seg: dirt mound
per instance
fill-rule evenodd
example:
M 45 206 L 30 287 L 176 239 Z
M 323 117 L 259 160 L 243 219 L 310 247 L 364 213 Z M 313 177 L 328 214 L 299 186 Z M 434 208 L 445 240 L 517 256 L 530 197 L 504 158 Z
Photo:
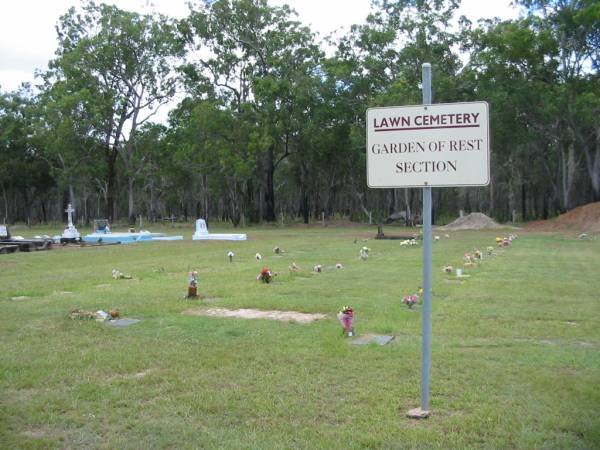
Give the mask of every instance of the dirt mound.
M 544 221 L 538 221 L 532 222 L 527 225 L 527 230 L 540 231 L 570 231 L 600 233 L 600 202 L 596 202 L 581 206 L 557 217 L 557 218 Z
M 501 226 L 496 223 L 489 217 L 482 213 L 475 212 L 462 217 L 460 217 L 451 223 L 440 228 L 446 230 L 475 230 L 480 229 L 501 228 Z

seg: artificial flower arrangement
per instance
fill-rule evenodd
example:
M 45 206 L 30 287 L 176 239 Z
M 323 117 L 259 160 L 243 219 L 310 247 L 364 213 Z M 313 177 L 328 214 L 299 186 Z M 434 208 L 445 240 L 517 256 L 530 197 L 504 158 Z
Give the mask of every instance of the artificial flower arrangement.
M 482 252 L 478 249 L 476 249 L 473 254 L 473 258 L 476 260 L 482 260 L 483 256 Z
M 280 247 L 276 246 L 273 248 L 273 252 L 276 254 L 279 254 L 283 252 L 281 250 Z
M 467 266 L 471 266 L 474 264 L 474 260 L 472 255 L 469 253 L 465 253 L 464 256 L 464 265 Z
M 406 304 L 409 308 L 410 309 L 412 309 L 414 305 L 418 302 L 419 298 L 420 297 L 416 294 L 411 294 L 403 297 L 402 302 Z
M 443 272 L 447 274 L 451 274 L 453 271 L 453 266 L 449 265 L 445 265 L 442 269 Z
M 494 247 L 492 246 L 488 246 L 486 250 L 487 250 L 487 255 L 489 256 L 493 255 Z
M 319 273 L 323 272 L 322 271 L 322 265 L 320 264 L 318 264 L 313 267 L 314 272 Z
M 343 332 L 348 336 L 353 336 L 354 334 L 353 324 L 354 316 L 353 308 L 347 305 L 342 307 L 342 309 L 338 312 L 337 317 L 341 324 L 343 328 Z
M 260 253 L 256 253 L 255 257 L 256 261 L 258 261 L 262 260 L 262 255 Z
M 507 238 L 509 237 L 500 238 L 502 237 L 496 237 L 496 242 L 498 247 L 506 247 L 510 245 L 510 240 Z
M 198 280 L 198 272 L 196 271 L 192 271 L 189 273 L 188 280 L 188 291 L 187 298 L 197 298 L 198 296 L 197 292 Z
M 271 270 L 267 267 L 263 267 L 261 271 L 257 277 L 257 281 L 262 281 L 262 282 L 267 284 L 271 282 L 274 276 L 276 276 L 276 273 L 271 272 Z
M 364 246 L 363 246 L 360 251 L 359 254 L 359 258 L 362 260 L 367 260 L 369 256 L 370 249 L 368 247 Z
M 112 277 L 115 279 L 132 279 L 132 276 L 128 274 L 123 273 L 117 269 L 113 269 L 112 272 Z
M 294 273 L 299 271 L 300 269 L 300 267 L 294 262 L 292 262 L 292 263 L 288 268 L 291 273 Z

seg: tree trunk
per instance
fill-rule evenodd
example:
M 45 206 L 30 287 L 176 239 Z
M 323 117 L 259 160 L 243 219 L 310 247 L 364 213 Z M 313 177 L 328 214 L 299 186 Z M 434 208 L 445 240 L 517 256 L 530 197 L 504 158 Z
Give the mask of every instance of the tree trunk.
M 7 194 L 4 185 L 2 186 L 4 205 L 4 223 L 9 223 L 9 211 Z
M 305 224 L 309 224 L 309 217 L 310 213 L 309 204 L 309 198 L 308 194 L 304 188 L 301 188 L 301 212 L 303 219 L 303 223 Z
M 132 176 L 128 176 L 128 217 L 130 225 L 135 225 L 136 219 L 136 214 L 134 200 L 134 179 Z
M 525 221 L 527 216 L 526 211 L 526 198 L 527 200 L 526 191 L 526 187 L 524 182 L 522 182 L 521 187 L 521 221 Z
M 561 207 L 563 211 L 568 211 L 570 208 L 570 195 L 574 183 L 576 168 L 575 151 L 574 146 L 571 142 L 568 147 L 567 154 L 561 150 L 561 158 L 560 162 L 561 168 Z
M 69 194 L 69 201 L 73 209 L 76 209 L 75 195 L 73 185 L 71 184 L 69 184 L 69 190 L 68 188 Z
M 46 203 L 42 198 L 41 203 L 42 217 L 42 221 L 43 223 L 47 223 L 47 214 Z
M 107 156 L 107 170 L 106 201 L 106 213 L 107 219 L 111 222 L 116 219 L 116 200 L 115 196 L 116 192 L 116 154 L 110 154 L 110 152 Z
M 412 215 L 410 202 L 409 197 L 409 188 L 405 188 L 404 191 L 404 197 L 406 212 L 406 218 L 405 220 L 406 224 L 408 224 L 410 220 L 412 223 Z
M 264 220 L 271 222 L 276 221 L 275 212 L 275 205 L 274 182 L 274 173 L 275 169 L 274 164 L 274 146 L 272 143 L 265 154 L 264 162 L 265 170 L 265 191 L 264 196 L 266 209 L 265 211 Z

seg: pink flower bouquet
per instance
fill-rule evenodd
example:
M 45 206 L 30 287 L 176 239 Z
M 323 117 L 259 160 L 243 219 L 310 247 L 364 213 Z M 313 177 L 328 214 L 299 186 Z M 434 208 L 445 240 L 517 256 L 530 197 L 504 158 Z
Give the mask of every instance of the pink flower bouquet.
M 354 320 L 353 309 L 349 306 L 345 306 L 338 312 L 337 317 L 341 324 L 343 328 L 344 333 L 348 336 L 353 336 L 354 332 L 353 327 L 353 318 Z
M 418 295 L 414 294 L 410 294 L 412 295 L 408 295 L 404 296 L 402 302 L 406 304 L 409 308 L 410 310 L 418 301 Z

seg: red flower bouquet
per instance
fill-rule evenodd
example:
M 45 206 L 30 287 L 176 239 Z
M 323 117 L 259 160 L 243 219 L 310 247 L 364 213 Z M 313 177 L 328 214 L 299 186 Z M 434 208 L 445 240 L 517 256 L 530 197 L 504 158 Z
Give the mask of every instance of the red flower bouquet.
M 272 278 L 276 275 L 272 272 L 271 272 L 269 268 L 265 267 L 263 267 L 263 268 L 257 277 L 257 281 L 261 281 L 268 284 L 272 281 Z

